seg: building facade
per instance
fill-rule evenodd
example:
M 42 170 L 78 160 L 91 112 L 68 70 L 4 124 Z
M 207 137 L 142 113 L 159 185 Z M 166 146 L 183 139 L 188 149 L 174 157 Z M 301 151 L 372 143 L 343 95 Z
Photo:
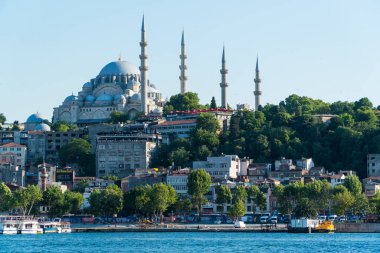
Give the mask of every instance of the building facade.
M 101 133 L 97 135 L 96 158 L 97 176 L 100 177 L 110 175 L 115 175 L 121 178 L 132 174 L 136 169 L 149 168 L 153 156 L 156 150 L 157 145 L 162 140 L 161 135 L 157 134 L 137 133 L 125 133 L 120 132 L 116 133 Z
M 205 169 L 210 175 L 213 179 L 217 179 L 236 178 L 240 175 L 240 158 L 236 155 L 224 155 L 226 156 L 214 157 L 207 157 L 207 161 L 193 161 L 193 169 Z
M 380 176 L 380 154 L 368 154 L 367 157 L 367 176 L 369 177 Z

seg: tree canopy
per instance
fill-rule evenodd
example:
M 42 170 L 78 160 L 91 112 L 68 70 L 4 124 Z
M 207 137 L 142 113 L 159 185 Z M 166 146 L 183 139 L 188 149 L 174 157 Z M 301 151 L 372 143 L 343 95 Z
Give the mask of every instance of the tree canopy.
M 207 108 L 204 105 L 200 104 L 200 101 L 197 93 L 189 92 L 187 92 L 182 94 L 182 93 L 175 95 L 171 96 L 169 100 L 165 105 L 163 111 L 164 115 L 174 110 L 190 110 L 199 109 L 203 109 Z

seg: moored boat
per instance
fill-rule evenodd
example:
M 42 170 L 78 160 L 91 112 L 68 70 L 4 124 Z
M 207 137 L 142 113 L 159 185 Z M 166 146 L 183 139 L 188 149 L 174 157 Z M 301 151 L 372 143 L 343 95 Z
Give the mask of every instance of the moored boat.
M 0 223 L 0 234 L 16 234 L 18 233 L 18 229 L 19 221 L 15 220 L 5 220 Z
M 19 226 L 18 232 L 21 234 L 38 234 L 43 232 L 43 231 L 39 226 L 39 224 L 37 220 L 21 220 Z
M 61 233 L 61 224 L 59 222 L 51 221 L 44 221 L 39 223 L 39 227 L 44 231 L 42 232 L 46 234 L 51 233 Z
M 319 224 L 316 228 L 312 230 L 312 232 L 323 233 L 333 233 L 335 230 L 335 225 L 334 227 L 333 221 L 329 221 L 327 220 Z

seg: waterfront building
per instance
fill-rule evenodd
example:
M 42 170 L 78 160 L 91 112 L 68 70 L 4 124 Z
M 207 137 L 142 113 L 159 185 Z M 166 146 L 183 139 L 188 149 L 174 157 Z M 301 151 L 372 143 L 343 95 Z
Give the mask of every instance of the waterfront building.
M 240 158 L 236 155 L 225 155 L 217 157 L 207 157 L 207 161 L 193 161 L 193 169 L 205 169 L 210 175 L 212 179 L 223 179 L 232 178 L 236 179 L 240 173 Z
M 121 179 L 121 188 L 123 192 L 127 192 L 139 186 L 150 185 L 152 185 L 158 183 L 165 183 L 166 181 L 166 174 L 164 173 L 159 173 L 152 169 L 139 169 L 135 171 L 133 175 L 130 175 Z
M 378 192 L 380 192 L 380 177 L 368 177 L 370 178 L 363 179 L 363 186 L 365 195 L 369 198 L 371 198 Z
M 368 154 L 367 157 L 367 176 L 369 177 L 380 176 L 380 154 Z
M 296 167 L 297 169 L 308 170 L 308 171 L 312 168 L 314 167 L 314 163 L 312 158 L 303 158 L 296 160 Z
M 120 132 L 116 132 L 112 133 L 100 133 L 97 135 L 96 158 L 97 177 L 101 177 L 109 175 L 115 175 L 122 178 L 132 174 L 137 169 L 145 169 L 150 167 L 151 161 L 158 144 L 163 140 L 160 134 Z
M 181 169 L 173 171 L 166 176 L 166 182 L 167 184 L 172 186 L 176 191 L 179 197 L 184 197 L 188 195 L 188 189 L 187 184 L 188 180 L 188 176 L 190 172 L 190 169 L 186 168 L 185 169 Z
M 65 98 L 62 104 L 54 109 L 53 118 L 53 123 L 62 121 L 79 125 L 87 125 L 105 122 L 109 121 L 112 112 L 117 111 L 126 113 L 130 119 L 134 119 L 139 113 L 145 114 L 155 113 L 161 114 L 164 100 L 161 93 L 154 84 L 150 82 L 148 78 L 147 51 L 147 41 L 145 27 L 143 18 L 141 30 L 141 43 L 140 41 L 141 52 L 140 56 L 141 64 L 139 68 L 133 64 L 120 58 L 116 61 L 112 61 L 103 67 L 97 76 L 84 84 L 81 91 L 76 95 L 73 94 Z
M 247 176 L 252 183 L 257 183 L 258 181 L 262 181 L 267 179 L 270 173 L 271 169 L 271 164 L 265 163 L 251 163 L 247 169 Z

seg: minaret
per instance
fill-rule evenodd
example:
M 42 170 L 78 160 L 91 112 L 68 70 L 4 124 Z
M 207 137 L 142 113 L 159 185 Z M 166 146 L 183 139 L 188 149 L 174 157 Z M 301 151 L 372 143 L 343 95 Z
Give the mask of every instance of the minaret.
M 220 71 L 221 75 L 221 81 L 220 85 L 221 89 L 221 107 L 223 108 L 227 108 L 227 93 L 226 89 L 228 86 L 228 84 L 226 80 L 226 76 L 228 72 L 228 71 L 226 68 L 225 53 L 225 49 L 223 45 L 222 63 L 222 67 Z
M 147 45 L 145 29 L 144 22 L 144 15 L 142 20 L 141 35 L 141 43 L 140 41 L 141 52 L 140 56 L 141 64 L 139 68 L 140 69 L 141 79 L 141 107 L 142 105 L 141 111 L 144 115 L 148 114 L 147 101 L 147 89 L 148 81 L 147 70 L 148 72 L 147 60 L 148 56 L 147 55 Z
M 40 173 L 41 183 L 41 189 L 43 192 L 46 191 L 47 187 L 47 181 L 48 175 L 45 165 L 45 163 L 43 163 L 43 166 Z
M 257 56 L 256 66 L 255 75 L 254 83 L 255 81 L 255 89 L 254 93 L 255 97 L 255 110 L 257 111 L 261 103 L 260 102 L 260 97 L 262 94 L 262 90 L 261 92 L 260 86 L 261 80 L 259 76 L 258 58 Z
M 180 79 L 181 93 L 182 94 L 186 93 L 187 91 L 186 83 L 187 79 L 186 73 L 187 67 L 186 62 L 185 62 L 187 58 L 185 46 L 184 35 L 184 31 L 182 31 L 181 48 L 181 53 L 180 57 L 181 61 L 181 65 L 179 67 L 181 71 L 181 74 L 179 78 Z

